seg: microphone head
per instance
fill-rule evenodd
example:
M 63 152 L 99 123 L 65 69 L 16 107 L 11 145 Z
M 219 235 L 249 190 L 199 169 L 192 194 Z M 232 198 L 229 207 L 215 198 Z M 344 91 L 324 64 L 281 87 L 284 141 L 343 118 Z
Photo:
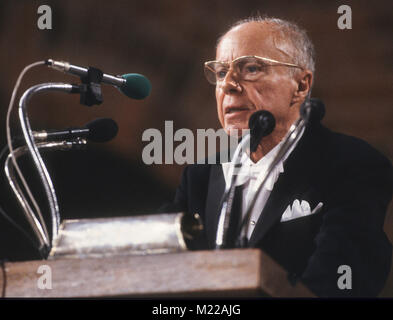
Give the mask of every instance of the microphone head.
M 87 137 L 90 141 L 97 142 L 107 142 L 113 139 L 117 135 L 118 131 L 118 127 L 117 123 L 113 120 L 109 118 L 98 118 L 86 124 L 86 128 L 88 128 L 89 132 Z
M 324 104 L 320 99 L 316 98 L 310 98 L 305 101 L 302 105 L 300 109 L 300 114 L 302 118 L 307 120 L 312 123 L 316 122 L 320 122 L 323 118 L 325 114 L 325 108 Z M 308 115 L 309 112 L 309 117 Z
M 140 100 L 145 98 L 150 95 L 151 89 L 151 84 L 149 80 L 143 75 L 134 73 L 126 74 L 120 76 L 127 81 L 119 89 L 122 93 L 131 98 Z
M 269 111 L 263 110 L 261 110 L 254 113 L 250 116 L 249 122 L 249 126 L 251 135 L 254 134 L 261 133 L 262 137 L 265 136 L 269 135 L 274 129 L 275 125 L 275 119 L 273 115 Z
M 249 123 L 250 134 L 251 138 L 250 143 L 250 148 L 251 152 L 255 152 L 259 143 L 262 137 L 269 135 L 274 130 L 275 126 L 275 119 L 273 115 L 268 111 L 264 110 L 261 110 L 254 113 L 250 116 Z

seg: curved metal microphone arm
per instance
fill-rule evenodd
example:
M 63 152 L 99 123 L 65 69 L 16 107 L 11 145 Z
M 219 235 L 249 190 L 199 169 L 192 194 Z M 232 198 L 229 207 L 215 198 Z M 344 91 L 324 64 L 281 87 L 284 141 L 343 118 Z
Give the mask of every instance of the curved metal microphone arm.
M 15 175 L 14 167 L 12 165 L 12 155 L 9 153 L 4 165 L 4 171 L 9 184 L 17 199 L 27 219 L 30 224 L 35 235 L 38 240 L 39 246 L 38 248 L 44 257 L 49 253 L 51 245 L 48 233 L 45 225 L 42 225 L 28 202 L 23 194 Z M 37 146 L 39 149 L 62 150 L 68 150 L 72 148 L 76 145 L 81 146 L 88 142 L 84 139 L 78 139 L 74 141 L 48 142 L 38 143 Z M 29 149 L 25 146 L 21 146 L 13 151 L 13 156 L 17 158 L 27 153 Z
M 60 223 L 60 216 L 58 203 L 54 187 L 47 169 L 35 143 L 27 112 L 27 104 L 31 97 L 37 93 L 49 91 L 59 91 L 69 93 L 73 93 L 75 88 L 72 84 L 56 83 L 43 83 L 32 87 L 25 91 L 19 102 L 18 112 L 22 130 L 28 150 L 33 160 L 34 165 L 38 172 L 41 181 L 44 187 L 46 195 L 48 200 L 52 223 L 52 236 L 51 245 L 57 237 Z M 12 160 L 15 166 L 17 165 L 15 159 Z
M 225 191 L 221 201 L 221 209 L 216 236 L 216 249 L 220 249 L 225 248 L 227 231 L 229 227 L 229 222 L 232 209 L 235 189 L 235 183 L 237 175 L 234 171 L 240 169 L 242 165 L 241 163 L 242 151 L 250 142 L 251 135 L 247 134 L 241 141 L 237 147 L 234 154 L 233 159 L 234 165 L 230 167 L 229 177 L 231 177 L 231 181 L 230 184 L 226 185 Z

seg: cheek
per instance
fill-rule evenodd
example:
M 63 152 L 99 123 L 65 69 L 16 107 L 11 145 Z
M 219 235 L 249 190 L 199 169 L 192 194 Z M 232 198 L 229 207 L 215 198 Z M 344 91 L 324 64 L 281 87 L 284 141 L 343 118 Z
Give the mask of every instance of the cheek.
M 255 105 L 258 110 L 262 109 L 267 110 L 275 114 L 280 115 L 287 112 L 292 98 L 292 83 L 288 83 L 288 78 L 277 77 L 270 80 L 266 80 L 263 85 L 257 86 L 254 90 L 250 91 L 249 98 Z
M 297 118 L 298 112 L 295 108 L 291 107 L 291 103 L 293 92 L 293 83 L 286 78 L 278 77 L 276 79 L 264 82 L 264 84 L 249 92 L 249 98 L 254 104 L 257 110 L 266 110 L 272 113 L 276 121 L 276 130 L 280 131 L 287 130 L 288 126 Z
M 247 95 L 248 99 L 254 106 L 256 110 L 266 110 L 271 111 L 273 104 L 274 106 L 274 102 L 275 92 L 274 87 L 271 83 L 267 82 L 262 85 L 252 87 L 247 90 Z

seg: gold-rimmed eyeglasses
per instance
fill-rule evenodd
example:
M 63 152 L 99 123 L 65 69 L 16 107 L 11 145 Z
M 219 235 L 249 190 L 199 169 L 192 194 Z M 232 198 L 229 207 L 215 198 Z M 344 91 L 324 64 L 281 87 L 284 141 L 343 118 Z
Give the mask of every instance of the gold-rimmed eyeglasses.
M 303 69 L 300 65 L 293 64 L 279 61 L 267 58 L 256 56 L 242 56 L 235 59 L 231 62 L 217 61 L 208 61 L 204 63 L 204 70 L 207 80 L 214 85 L 223 81 L 231 68 L 236 75 L 239 81 L 256 81 L 267 74 L 267 68 L 270 66 L 285 66 Z

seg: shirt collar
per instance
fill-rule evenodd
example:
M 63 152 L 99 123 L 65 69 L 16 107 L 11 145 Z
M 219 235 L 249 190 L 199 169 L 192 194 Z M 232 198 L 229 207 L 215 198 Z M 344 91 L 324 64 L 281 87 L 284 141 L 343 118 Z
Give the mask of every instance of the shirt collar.
M 242 185 L 250 181 L 256 181 L 253 184 L 253 189 L 257 189 L 262 182 L 270 165 L 279 151 L 284 141 L 283 140 L 279 143 L 263 157 L 258 162 L 254 163 L 245 151 L 243 154 L 241 160 L 242 166 L 238 172 L 238 176 L 236 178 L 236 186 Z M 264 187 L 270 191 L 272 191 L 275 183 L 277 180 L 280 174 L 284 172 L 284 168 L 283 164 L 292 152 L 293 151 L 304 132 L 304 128 L 294 144 L 284 157 L 272 170 L 272 172 L 266 181 Z M 226 184 L 229 184 L 231 180 L 230 174 L 230 170 L 233 165 L 232 162 L 222 163 L 223 174 Z

